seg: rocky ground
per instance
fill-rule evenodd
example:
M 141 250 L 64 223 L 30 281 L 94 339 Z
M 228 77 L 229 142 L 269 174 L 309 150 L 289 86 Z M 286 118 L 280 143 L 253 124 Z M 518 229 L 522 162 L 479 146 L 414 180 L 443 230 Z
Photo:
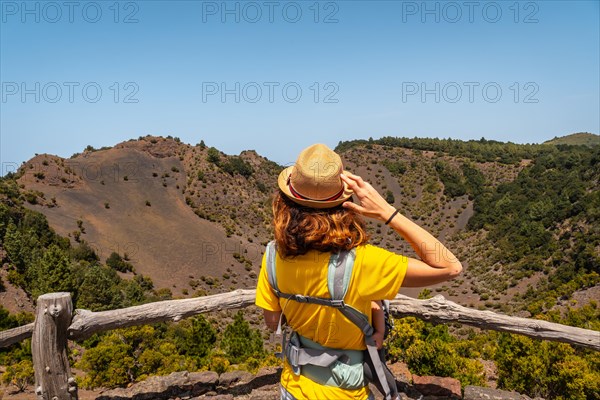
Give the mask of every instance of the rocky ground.
M 236 398 L 242 400 L 279 400 L 279 383 L 280 369 L 272 367 L 259 370 L 257 374 L 241 371 L 226 372 L 220 375 L 214 372 L 178 372 L 165 376 L 155 376 L 126 388 L 121 388 L 99 391 L 80 391 L 79 400 L 198 400 L 202 399 L 213 400 L 228 400 Z M 462 392 L 460 383 L 457 379 L 412 375 L 405 364 L 399 363 L 389 366 L 396 377 L 401 400 L 531 400 L 530 397 L 513 392 L 509 392 L 491 388 L 468 386 Z M 34 399 L 35 395 L 31 392 L 0 395 L 0 399 L 13 400 Z M 372 388 L 378 400 L 382 399 L 381 394 Z M 533 400 L 544 400 L 538 397 Z

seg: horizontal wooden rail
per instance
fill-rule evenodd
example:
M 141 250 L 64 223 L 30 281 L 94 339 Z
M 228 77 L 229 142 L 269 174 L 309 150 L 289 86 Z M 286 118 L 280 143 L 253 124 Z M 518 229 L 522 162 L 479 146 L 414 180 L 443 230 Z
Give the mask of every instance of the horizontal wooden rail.
M 0 331 L 0 348 L 7 347 L 13 344 L 29 338 L 32 336 L 33 331 L 34 327 L 34 322 L 29 324 L 24 325 L 8 330 Z
M 439 323 L 457 322 L 487 330 L 492 330 L 519 334 L 534 338 L 567 343 L 595 350 L 600 352 L 600 331 L 591 330 L 559 324 L 541 320 L 509 316 L 488 311 L 483 311 L 467 308 L 447 300 L 443 296 L 439 295 L 427 300 L 419 300 L 399 295 L 391 301 L 390 310 L 395 317 L 413 316 L 428 321 Z
M 595 350 L 600 352 L 600 332 L 558 324 L 540 320 L 507 316 L 489 311 L 481 311 L 467 308 L 446 300 L 440 295 L 428 300 L 419 300 L 399 295 L 391 303 L 391 312 L 396 317 L 414 316 L 421 319 L 438 323 L 456 322 L 488 330 L 493 330 L 525 335 L 533 338 L 563 342 Z M 93 312 L 86 310 L 77 310 L 68 329 L 68 338 L 74 340 L 84 339 L 96 333 L 114 329 L 167 321 L 175 321 L 202 313 L 228 309 L 244 308 L 254 304 L 255 290 L 237 290 L 232 292 L 188 299 L 162 301 L 122 309 L 99 312 Z M 34 324 L 30 324 L 0 332 L 0 348 L 8 346 L 31 336 Z
M 86 310 L 77 310 L 72 323 L 68 330 L 69 338 L 74 340 L 87 338 L 95 333 L 113 329 L 169 321 L 176 321 L 199 314 L 228 309 L 244 308 L 254 304 L 255 298 L 255 290 L 237 290 L 226 293 L 187 299 L 160 301 L 122 309 L 99 312 L 93 312 Z

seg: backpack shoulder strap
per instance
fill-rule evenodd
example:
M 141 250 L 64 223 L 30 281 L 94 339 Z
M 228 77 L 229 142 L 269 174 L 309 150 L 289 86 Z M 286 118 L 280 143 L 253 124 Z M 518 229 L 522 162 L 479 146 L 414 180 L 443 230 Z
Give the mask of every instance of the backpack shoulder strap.
M 271 287 L 279 297 L 280 292 L 277 284 L 276 269 L 276 253 L 277 255 L 276 242 L 272 241 L 267 244 L 266 251 L 266 264 L 268 280 Z
M 338 253 L 335 253 L 330 256 L 328 267 L 328 288 L 331 298 L 335 300 L 343 300 L 347 292 L 350 280 L 353 270 L 356 253 L 355 249 L 348 251 L 342 251 Z
M 354 266 L 356 255 L 356 249 L 331 254 L 328 267 L 328 287 L 332 300 L 343 301 L 347 293 Z M 343 307 L 339 308 L 340 312 L 353 323 L 359 327 L 366 336 L 372 335 L 373 329 L 368 320 L 368 317 L 356 309 L 344 303 Z
M 392 392 L 386 377 L 383 363 L 380 358 L 374 339 L 372 337 L 374 330 L 366 315 L 351 306 L 346 304 L 338 310 L 361 330 L 365 336 L 365 344 L 369 355 L 372 361 L 377 377 L 381 384 L 384 391 L 384 396 L 386 400 L 391 398 Z M 330 257 L 328 268 L 328 289 L 333 300 L 343 300 L 347 292 L 354 265 L 357 250 L 353 249 L 350 251 L 344 251 L 334 254 Z

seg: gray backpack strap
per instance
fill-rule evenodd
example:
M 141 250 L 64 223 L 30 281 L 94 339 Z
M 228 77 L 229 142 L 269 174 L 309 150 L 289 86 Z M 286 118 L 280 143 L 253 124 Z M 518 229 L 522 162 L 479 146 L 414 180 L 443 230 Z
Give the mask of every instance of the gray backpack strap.
M 333 300 L 343 300 L 347 292 L 353 269 L 356 253 L 355 248 L 350 251 L 342 251 L 331 255 L 328 266 L 328 289 Z
M 372 335 L 373 329 L 368 320 L 368 317 L 361 312 L 343 302 L 348 289 L 353 270 L 357 250 L 353 249 L 350 251 L 342 251 L 331 255 L 328 267 L 328 287 L 332 301 L 341 301 L 343 306 L 338 309 L 367 336 Z
M 392 399 L 392 393 L 388 383 L 384 368 L 385 368 L 379 356 L 378 350 L 375 342 L 372 336 L 365 336 L 365 343 L 367 347 L 367 350 L 372 362 L 375 369 L 376 374 L 384 392 L 384 396 L 385 400 L 389 400 Z
M 272 241 L 267 244 L 266 251 L 266 264 L 268 280 L 271 287 L 279 297 L 280 292 L 277 284 L 276 271 L 276 253 L 277 255 L 276 242 Z
M 314 365 L 322 367 L 328 367 L 336 361 L 345 362 L 348 358 L 344 350 L 326 349 L 314 349 L 306 347 L 302 347 L 297 333 L 293 333 L 286 348 L 286 356 L 291 366 L 296 367 L 306 365 Z
M 328 267 L 328 287 L 331 297 L 334 301 L 341 300 L 342 302 L 347 292 L 356 256 L 355 249 L 349 251 L 342 251 L 331 256 Z M 340 312 L 360 329 L 365 336 L 365 342 L 370 359 L 371 358 L 375 371 L 383 389 L 386 400 L 391 399 L 392 394 L 385 375 L 384 366 L 381 360 L 374 340 L 372 337 L 374 330 L 368 320 L 368 317 L 361 312 L 350 306 L 345 304 L 343 307 L 339 308 Z
M 383 363 L 380 358 L 376 344 L 372 336 L 374 331 L 373 327 L 369 323 L 367 317 L 361 312 L 350 306 L 346 305 L 346 307 L 339 309 L 347 318 L 362 330 L 365 336 L 365 343 L 370 358 L 372 362 L 379 381 L 384 391 L 385 399 L 388 400 L 392 398 L 391 392 L 385 372 Z
M 308 296 L 297 294 L 290 294 L 284 293 L 274 290 L 279 297 L 295 301 L 301 303 L 307 303 L 314 304 L 336 308 L 341 309 L 348 306 L 341 300 L 334 300 L 327 298 L 322 298 L 318 297 Z

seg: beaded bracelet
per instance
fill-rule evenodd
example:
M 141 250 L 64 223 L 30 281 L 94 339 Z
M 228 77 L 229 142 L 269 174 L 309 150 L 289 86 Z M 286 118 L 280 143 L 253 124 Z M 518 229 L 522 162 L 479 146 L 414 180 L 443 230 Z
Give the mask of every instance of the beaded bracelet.
M 385 223 L 385 225 L 388 225 L 399 212 L 401 210 L 397 209 L 396 210 Z

